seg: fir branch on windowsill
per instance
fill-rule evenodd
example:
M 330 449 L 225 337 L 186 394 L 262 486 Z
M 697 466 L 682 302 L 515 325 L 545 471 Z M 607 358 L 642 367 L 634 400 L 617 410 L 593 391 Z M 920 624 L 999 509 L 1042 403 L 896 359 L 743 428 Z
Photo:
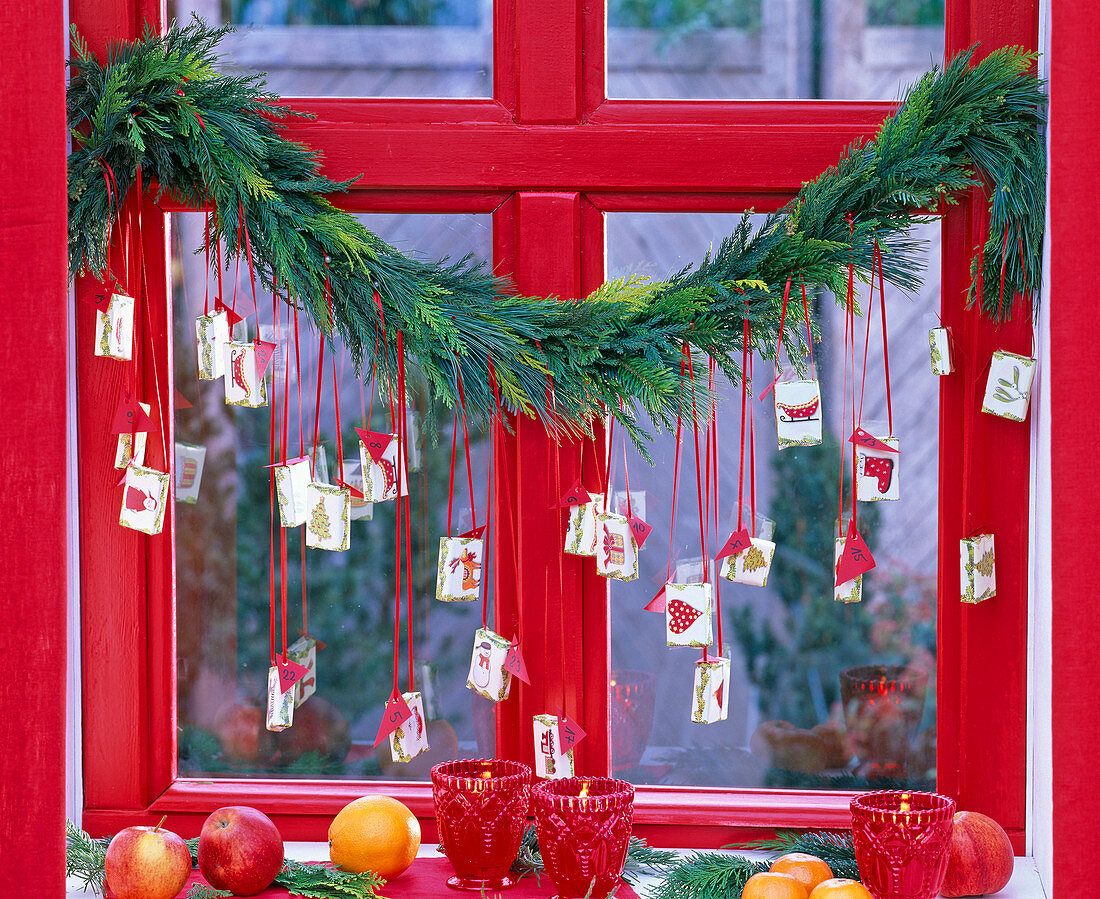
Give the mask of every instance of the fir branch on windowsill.
M 827 863 L 836 877 L 860 879 L 854 851 L 852 835 L 848 832 L 814 831 L 778 831 L 774 839 L 767 839 L 737 844 L 730 844 L 723 848 L 762 851 L 780 855 L 794 852 L 806 853 L 820 858 Z
M 79 880 L 83 889 L 90 889 L 93 893 L 102 895 L 104 891 L 104 872 L 105 856 L 110 840 L 93 838 L 70 821 L 66 821 L 66 877 L 72 877 Z
M 675 850 L 662 849 L 652 846 L 644 839 L 632 836 L 629 841 L 622 879 L 629 883 L 636 884 L 642 876 L 662 874 L 676 866 L 679 860 L 679 855 Z M 513 875 L 521 878 L 533 876 L 537 881 L 545 870 L 540 852 L 535 828 L 531 825 L 525 833 L 517 857 L 510 870 Z

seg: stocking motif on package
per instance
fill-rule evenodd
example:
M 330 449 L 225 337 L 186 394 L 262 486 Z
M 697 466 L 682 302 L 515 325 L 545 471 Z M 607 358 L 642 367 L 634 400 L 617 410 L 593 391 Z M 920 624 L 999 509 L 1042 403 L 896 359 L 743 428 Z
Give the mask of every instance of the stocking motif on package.
M 198 364 L 198 378 L 206 380 L 214 380 L 224 376 L 226 357 L 225 348 L 230 340 L 230 331 L 227 312 L 223 311 L 216 311 L 209 315 L 199 316 L 195 321 Z
M 123 361 L 131 360 L 132 356 L 135 300 L 131 297 L 117 292 L 111 296 L 106 310 L 96 312 L 96 332 L 95 355 Z
M 1023 421 L 1027 415 L 1031 389 L 1037 364 L 1036 359 L 998 350 L 993 353 L 982 408 L 983 412 L 1017 421 Z
M 289 660 L 302 666 L 307 671 L 295 683 L 293 688 L 295 708 L 300 706 L 316 692 L 316 662 L 317 642 L 313 637 L 303 636 L 288 647 L 286 656 Z
M 975 604 L 996 596 L 995 548 L 993 534 L 983 534 L 961 540 L 960 576 L 961 602 Z
M 857 445 L 856 472 L 856 496 L 859 501 L 900 500 L 900 441 L 896 437 L 875 438 L 880 442 L 899 451 L 893 452 L 880 448 Z
M 256 344 L 229 341 L 225 346 L 225 371 L 224 376 L 225 400 L 228 405 L 251 407 L 261 407 L 267 404 L 266 380 L 261 375 L 256 355 Z
M 730 658 L 712 659 L 700 660 L 695 663 L 693 700 L 691 720 L 696 723 L 709 724 L 728 719 L 728 696 L 730 669 Z
M 954 371 L 949 337 L 947 329 L 943 327 L 937 327 L 929 330 L 929 338 L 931 358 L 931 366 L 933 374 L 942 376 L 950 374 Z
M 123 500 L 119 520 L 119 525 L 151 535 L 159 534 L 162 530 L 171 479 L 169 474 L 137 465 L 131 465 L 127 467 L 123 487 Z
M 403 722 L 389 735 L 391 756 L 395 762 L 406 763 L 429 750 L 423 700 L 420 692 L 407 692 L 402 695 L 412 714 L 410 718 Z
M 280 732 L 292 726 L 295 705 L 294 700 L 294 689 L 282 690 L 277 667 L 273 666 L 269 668 L 266 726 L 269 731 Z
M 206 450 L 205 446 L 176 442 L 175 447 L 175 494 L 177 501 L 193 505 L 197 502 L 205 460 Z
M 573 748 L 571 748 L 562 753 L 559 732 L 559 720 L 556 716 L 542 714 L 533 716 L 535 759 L 535 776 L 544 779 L 560 779 L 574 776 Z
M 399 496 L 407 495 L 407 479 L 401 460 L 401 445 L 395 434 L 376 461 L 364 443 L 360 439 L 360 455 L 363 475 L 364 497 L 369 502 L 382 502 L 395 499 Z
M 460 602 L 477 601 L 479 594 L 484 554 L 484 543 L 482 539 L 463 537 L 441 537 L 440 541 L 439 558 L 437 575 L 436 600 L 448 602 Z
M 626 517 L 612 513 L 599 513 L 597 517 L 596 530 L 596 551 L 597 573 L 605 577 L 626 581 L 638 578 L 638 566 L 637 545 L 629 523 Z
M 761 587 L 766 585 L 776 546 L 774 542 L 754 537 L 747 548 L 722 559 L 720 573 L 723 578 L 734 582 Z
M 569 507 L 569 511 L 564 548 L 564 553 L 586 556 L 596 556 L 597 517 L 605 499 L 602 494 L 590 494 L 591 501 Z
M 712 640 L 711 618 L 712 590 L 710 583 L 675 584 L 669 583 L 665 585 L 666 641 L 668 646 L 706 647 Z
M 774 398 L 777 426 L 778 445 L 780 449 L 795 446 L 816 445 L 821 443 L 821 414 L 819 381 L 814 380 L 799 380 L 776 383 L 774 387 Z
M 504 668 L 511 642 L 488 628 L 479 628 L 475 635 L 473 651 L 466 687 L 495 703 L 508 698 L 511 682 L 511 674 Z
M 133 433 L 125 431 L 119 433 L 116 446 L 116 452 L 114 467 L 119 470 L 124 469 L 132 463 L 140 466 L 144 465 L 147 437 L 147 431 L 139 430 Z M 151 405 L 139 402 L 138 405 L 147 417 L 151 414 Z
M 350 544 L 350 492 L 345 488 L 327 484 L 309 483 L 306 493 L 308 513 L 306 525 L 306 542 L 309 547 L 333 551 L 346 551 Z
M 285 528 L 296 527 L 307 522 L 310 510 L 308 493 L 311 482 L 311 469 L 308 457 L 274 466 L 276 496 L 279 505 L 281 526 Z
M 861 602 L 862 598 L 862 573 L 852 579 L 834 586 L 834 601 L 849 603 Z M 834 574 L 837 569 L 845 547 L 845 537 L 835 537 Z

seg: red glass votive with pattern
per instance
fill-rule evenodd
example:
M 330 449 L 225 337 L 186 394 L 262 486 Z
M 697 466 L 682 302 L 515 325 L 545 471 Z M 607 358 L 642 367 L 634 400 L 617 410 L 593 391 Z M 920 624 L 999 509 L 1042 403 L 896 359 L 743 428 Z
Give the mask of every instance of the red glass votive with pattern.
M 598 777 L 574 777 L 537 783 L 532 790 L 532 803 L 539 846 L 546 872 L 558 890 L 556 899 L 605 899 L 620 882 L 632 829 L 634 787 L 625 781 Z
M 511 887 L 516 881 L 508 872 L 516 857 L 525 831 L 530 799 L 532 771 L 522 763 L 497 759 L 477 759 L 445 762 L 432 767 L 431 776 L 440 840 L 443 850 L 456 872 L 447 882 L 452 888 L 474 890 L 497 890 Z
M 861 880 L 877 899 L 931 899 L 939 893 L 945 876 L 956 801 L 940 794 L 915 791 L 876 791 L 858 795 L 850 801 L 855 853 Z

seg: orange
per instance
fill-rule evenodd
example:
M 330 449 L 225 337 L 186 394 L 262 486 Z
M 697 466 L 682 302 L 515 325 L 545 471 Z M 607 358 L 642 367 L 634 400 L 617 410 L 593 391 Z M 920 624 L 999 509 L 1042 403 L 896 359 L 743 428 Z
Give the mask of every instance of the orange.
M 358 873 L 372 872 L 388 881 L 398 876 L 408 868 L 416 856 L 421 840 L 420 826 L 416 818 L 404 804 L 388 796 L 366 796 L 353 801 L 341 810 L 330 825 L 328 833 L 330 857 L 333 864 L 347 871 Z
M 774 861 L 769 870 L 774 873 L 783 873 L 791 875 L 803 883 L 807 890 L 811 891 L 820 883 L 834 877 L 831 869 L 822 859 L 806 853 L 794 852 L 783 855 Z
M 857 881 L 845 878 L 835 878 L 824 881 L 814 888 L 808 899 L 874 899 L 869 890 Z
M 807 891 L 805 886 L 797 879 L 787 874 L 769 872 L 754 874 L 746 883 L 741 894 L 741 899 L 807 899 Z

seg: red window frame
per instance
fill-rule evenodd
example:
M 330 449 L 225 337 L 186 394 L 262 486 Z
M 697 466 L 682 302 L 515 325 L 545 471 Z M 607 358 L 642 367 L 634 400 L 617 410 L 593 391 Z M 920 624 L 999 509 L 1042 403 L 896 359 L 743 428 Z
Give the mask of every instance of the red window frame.
M 527 4 L 497 0 L 494 15 L 494 98 L 465 100 L 303 99 L 290 101 L 316 114 L 316 121 L 291 125 L 290 134 L 320 150 L 331 178 L 364 175 L 342 204 L 354 211 L 473 212 L 494 214 L 494 264 L 527 293 L 581 296 L 603 280 L 603 213 L 615 211 L 726 211 L 776 208 L 835 159 L 850 140 L 870 136 L 893 105 L 858 101 L 707 101 L 607 100 L 604 89 L 604 5 L 578 0 L 548 0 Z M 122 385 L 117 369 L 92 356 L 93 311 L 78 303 L 77 348 L 80 485 L 84 827 L 101 834 L 166 813 L 178 832 L 196 833 L 204 817 L 219 804 L 252 804 L 275 816 L 286 839 L 322 839 L 332 814 L 361 792 L 379 790 L 401 797 L 424 821 L 427 840 L 435 836 L 430 784 L 180 779 L 176 765 L 175 621 L 171 516 L 161 537 L 149 538 L 118 528 L 111 469 L 101 463 L 113 451 L 107 414 Z M 998 544 L 998 598 L 974 608 L 960 606 L 956 557 L 962 517 L 960 420 L 966 379 L 980 374 L 972 368 L 941 382 L 938 673 L 938 788 L 1003 823 L 1021 853 L 1025 829 L 1029 431 L 980 415 L 971 441 L 976 453 L 995 444 L 999 469 L 978 471 L 970 493 L 983 497 Z M 542 672 L 543 659 L 530 659 L 534 681 L 546 676 L 580 714 L 589 734 L 578 748 L 578 770 L 602 774 L 610 767 L 606 682 L 610 653 L 607 590 L 591 568 L 567 559 L 562 596 L 546 595 L 544 566 L 557 560 L 541 534 L 554 527 L 541 474 L 558 451 L 567 483 L 592 445 L 555 448 L 536 423 L 523 420 L 501 451 L 514 492 L 514 516 L 502 515 L 497 537 L 500 621 L 519 614 L 533 631 L 579 621 L 586 639 L 568 641 L 565 660 Z M 711 846 L 781 827 L 847 827 L 848 793 L 644 786 L 636 794 L 636 831 L 666 845 Z M 962 308 L 977 223 L 969 201 L 950 211 L 943 225 L 943 318 L 974 361 L 997 347 L 1027 351 L 1031 321 L 1020 315 L 999 332 Z M 978 41 L 985 47 L 1037 44 L 1038 0 L 947 0 L 946 50 L 950 55 Z M 70 0 L 70 17 L 96 51 L 165 18 L 158 0 Z M 144 199 L 155 354 L 160 372 L 172 371 L 167 214 Z M 530 720 L 539 700 L 534 691 L 521 689 L 498 709 L 498 753 L 523 759 L 532 754 Z M 157 402 L 168 408 L 173 386 L 163 382 Z M 152 392 L 152 359 L 143 359 L 148 395 Z M 523 547 L 526 563 L 517 573 L 512 548 Z

